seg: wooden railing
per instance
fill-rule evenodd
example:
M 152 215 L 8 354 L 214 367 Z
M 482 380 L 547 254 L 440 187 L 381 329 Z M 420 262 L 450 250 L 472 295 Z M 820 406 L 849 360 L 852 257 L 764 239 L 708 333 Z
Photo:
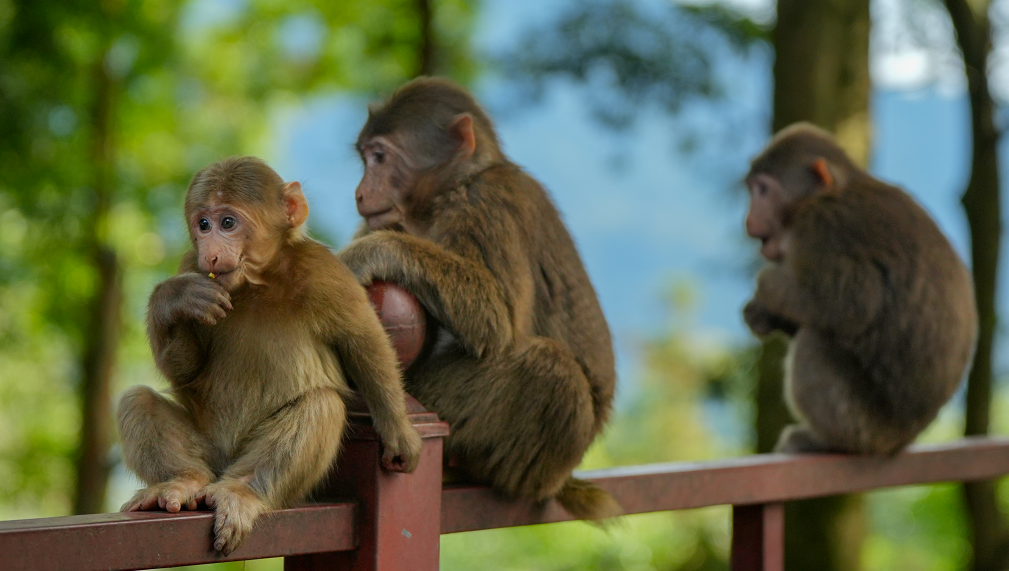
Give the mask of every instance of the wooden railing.
M 388 473 L 379 468 L 379 442 L 363 417 L 357 417 L 326 493 L 343 501 L 279 511 L 262 519 L 246 542 L 227 558 L 212 550 L 212 512 L 105 514 L 0 522 L 0 569 L 7 571 L 46 571 L 143 569 L 284 556 L 287 571 L 437 571 L 440 534 L 565 521 L 572 519 L 558 504 L 507 500 L 485 486 L 441 486 L 442 442 L 448 427 L 434 415 L 415 409 L 411 416 L 426 442 L 419 469 L 411 475 Z M 783 501 L 810 498 L 896 486 L 989 479 L 1009 474 L 1009 439 L 968 439 L 947 444 L 915 447 L 891 459 L 832 455 L 799 456 L 761 455 L 699 463 L 653 464 L 580 473 L 612 493 L 628 514 L 687 509 L 718 505 L 733 505 L 732 570 L 780 571 L 783 564 Z

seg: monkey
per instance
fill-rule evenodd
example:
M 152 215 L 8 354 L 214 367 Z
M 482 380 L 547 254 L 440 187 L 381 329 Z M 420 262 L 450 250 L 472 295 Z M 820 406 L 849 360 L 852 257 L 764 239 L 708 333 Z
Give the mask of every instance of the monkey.
M 785 379 L 786 401 L 797 422 L 781 433 L 775 450 L 790 453 L 817 452 L 892 455 L 904 448 L 932 421 L 966 376 L 976 344 L 978 321 L 971 275 L 945 236 L 924 209 L 903 190 L 880 181 L 855 165 L 827 132 L 801 122 L 781 130 L 752 162 L 746 181 L 751 201 L 745 224 L 748 235 L 761 240 L 761 253 L 769 262 L 758 276 L 755 294 L 743 310 L 745 322 L 757 336 L 780 330 L 790 337 Z
M 419 460 L 422 441 L 406 415 L 405 393 L 393 348 L 355 277 L 328 249 L 305 234 L 308 205 L 298 181 L 285 183 L 269 165 L 254 157 L 233 157 L 206 167 L 194 176 L 186 194 L 184 210 L 192 245 L 176 275 L 156 285 L 148 301 L 147 330 L 156 365 L 170 383 L 170 398 L 142 385 L 127 390 L 120 399 L 117 416 L 125 463 L 147 485 L 122 506 L 122 511 L 196 509 L 201 502 L 215 510 L 214 548 L 226 554 L 237 548 L 252 529 L 258 515 L 302 501 L 330 469 L 336 457 L 347 418 L 345 403 L 355 387 L 367 404 L 384 447 L 382 463 L 386 469 L 411 473 Z
M 465 89 L 445 79 L 421 77 L 400 86 L 386 103 L 372 106 L 355 144 L 365 170 L 354 197 L 364 224 L 355 239 L 336 255 L 349 266 L 362 285 L 382 279 L 399 284 L 417 297 L 439 329 L 435 348 L 406 371 L 407 392 L 451 424 L 444 451 L 450 479 L 488 484 L 508 497 L 545 501 L 554 497 L 575 518 L 597 520 L 621 513 L 612 497 L 594 484 L 572 477 L 572 472 L 610 415 L 616 378 L 610 331 L 595 292 L 574 243 L 550 197 L 538 182 L 503 155 L 491 118 Z

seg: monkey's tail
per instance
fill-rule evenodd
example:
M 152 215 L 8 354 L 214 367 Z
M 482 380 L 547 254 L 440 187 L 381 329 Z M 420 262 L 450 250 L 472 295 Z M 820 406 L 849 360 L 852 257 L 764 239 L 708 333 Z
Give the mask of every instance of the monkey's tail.
M 624 510 L 610 494 L 592 482 L 572 477 L 568 478 L 561 489 L 555 497 L 560 504 L 573 516 L 579 519 L 592 521 L 597 523 L 604 519 L 622 515 Z

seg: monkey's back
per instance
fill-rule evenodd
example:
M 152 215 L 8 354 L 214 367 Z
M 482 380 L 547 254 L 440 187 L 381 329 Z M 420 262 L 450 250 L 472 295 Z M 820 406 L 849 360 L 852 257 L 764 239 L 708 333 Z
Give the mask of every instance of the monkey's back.
M 592 386 L 601 420 L 608 414 L 614 391 L 616 378 L 611 335 L 596 293 L 572 238 L 547 192 L 536 180 L 511 163 L 504 163 L 488 169 L 462 190 L 444 194 L 437 203 L 435 219 L 452 216 L 454 211 L 474 220 L 488 221 L 483 227 L 472 230 L 482 233 L 475 240 L 487 247 L 482 256 L 487 266 L 507 291 L 529 292 L 530 303 L 523 306 L 521 298 L 514 309 L 516 325 L 522 333 L 554 339 L 569 349 L 582 367 Z M 432 238 L 449 249 L 453 246 L 435 233 Z M 520 267 L 515 266 L 514 260 L 520 260 Z
M 875 277 L 881 289 L 879 311 L 859 334 L 824 331 L 863 369 L 870 406 L 900 423 L 927 424 L 956 389 L 968 366 L 976 343 L 977 319 L 971 275 L 941 230 L 921 206 L 902 190 L 871 179 L 856 181 L 848 191 L 813 198 L 796 217 L 794 241 L 798 263 L 817 264 L 816 255 L 840 256 L 840 264 Z M 841 272 L 820 279 L 847 279 L 851 276 Z M 817 233 L 821 239 L 810 238 Z

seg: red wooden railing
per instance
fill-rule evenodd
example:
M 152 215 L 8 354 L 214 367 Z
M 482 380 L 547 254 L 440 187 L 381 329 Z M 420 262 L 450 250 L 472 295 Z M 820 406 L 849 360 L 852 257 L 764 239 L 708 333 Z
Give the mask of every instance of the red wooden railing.
M 507 500 L 482 486 L 441 486 L 442 442 L 448 427 L 434 415 L 413 407 L 411 416 L 425 440 L 424 455 L 415 474 L 391 474 L 380 469 L 378 441 L 363 417 L 357 416 L 327 494 L 345 500 L 276 512 L 262 519 L 249 539 L 227 558 L 212 550 L 212 512 L 202 511 L 171 515 L 161 512 L 107 514 L 0 522 L 0 569 L 7 571 L 84 571 L 142 569 L 284 556 L 286 571 L 437 571 L 439 534 L 564 521 L 572 519 L 558 504 Z M 726 504 L 733 506 L 732 570 L 737 571 L 781 571 L 783 559 L 783 501 L 833 495 L 894 486 L 989 479 L 1009 474 L 1009 439 L 968 439 L 947 444 L 915 447 L 891 459 L 829 455 L 803 456 L 761 455 L 699 463 L 654 464 L 581 473 L 613 494 L 628 514 L 687 509 Z

